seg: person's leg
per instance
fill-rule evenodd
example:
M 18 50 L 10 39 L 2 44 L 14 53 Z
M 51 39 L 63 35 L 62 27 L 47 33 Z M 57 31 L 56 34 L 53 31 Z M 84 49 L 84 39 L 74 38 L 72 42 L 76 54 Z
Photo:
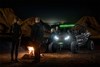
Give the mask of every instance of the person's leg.
M 18 61 L 18 54 L 19 44 L 19 40 L 17 40 L 16 43 L 15 54 L 15 61 Z
M 35 62 L 40 62 L 40 48 L 39 43 L 36 42 L 35 47 Z
M 38 48 L 36 48 L 35 55 L 35 60 L 36 62 L 40 62 L 40 49 Z
M 46 51 L 44 52 L 49 52 L 48 47 L 49 43 L 50 44 L 49 40 L 46 44 Z
M 13 40 L 11 47 L 11 61 L 14 61 L 14 53 L 15 45 L 15 41 Z

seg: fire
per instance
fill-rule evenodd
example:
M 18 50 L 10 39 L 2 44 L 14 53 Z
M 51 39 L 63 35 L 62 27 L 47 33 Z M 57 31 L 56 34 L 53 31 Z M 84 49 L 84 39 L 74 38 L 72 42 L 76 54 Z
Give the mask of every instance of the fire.
M 28 54 L 33 56 L 34 54 L 34 47 L 30 46 L 26 47 L 28 48 Z

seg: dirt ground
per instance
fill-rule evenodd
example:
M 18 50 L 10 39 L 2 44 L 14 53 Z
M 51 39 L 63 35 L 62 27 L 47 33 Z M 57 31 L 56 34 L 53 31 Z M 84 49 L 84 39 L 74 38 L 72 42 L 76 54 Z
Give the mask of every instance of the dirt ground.
M 82 50 L 81 49 L 80 53 L 76 54 L 74 54 L 69 51 L 64 52 L 52 53 L 42 53 L 41 60 L 39 63 L 35 63 L 31 61 L 35 59 L 22 59 L 22 57 L 28 52 L 24 51 L 19 52 L 19 58 L 20 62 L 16 63 L 11 63 L 10 60 L 10 53 L 4 53 L 0 54 L 0 67 L 76 67 L 74 66 L 81 67 L 93 66 L 96 67 L 97 66 L 98 67 L 98 64 L 100 67 L 100 49 L 97 47 L 94 51 Z

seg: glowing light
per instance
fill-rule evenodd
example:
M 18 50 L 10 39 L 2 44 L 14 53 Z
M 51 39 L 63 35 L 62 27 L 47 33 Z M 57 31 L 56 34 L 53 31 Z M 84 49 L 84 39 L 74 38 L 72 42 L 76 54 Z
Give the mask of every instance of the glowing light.
M 67 25 L 60 25 L 61 28 L 68 27 L 72 27 L 76 25 L 72 24 L 69 24 Z
M 34 55 L 34 51 L 35 51 L 34 47 L 30 46 L 26 47 L 28 48 L 28 54 L 32 55 L 33 56 Z
M 59 40 L 59 37 L 55 35 L 54 38 L 55 40 Z
M 68 36 L 63 39 L 67 40 L 71 37 L 69 36 Z

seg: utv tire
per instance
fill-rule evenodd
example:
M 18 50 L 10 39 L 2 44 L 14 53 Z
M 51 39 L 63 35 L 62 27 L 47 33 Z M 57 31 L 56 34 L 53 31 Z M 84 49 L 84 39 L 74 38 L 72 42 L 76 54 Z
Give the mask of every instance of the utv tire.
M 57 52 L 57 48 L 55 44 L 53 44 L 52 47 L 52 52 Z
M 50 43 L 48 47 L 49 52 L 56 52 L 57 50 L 56 46 L 54 45 L 56 44 Z
M 52 47 L 53 43 L 50 43 L 48 46 L 48 51 L 51 52 L 52 52 Z
M 90 50 L 94 50 L 94 42 L 91 40 L 90 39 L 87 43 L 89 51 Z
M 71 52 L 74 53 L 78 53 L 79 51 L 79 46 L 78 45 L 74 40 L 71 44 Z

